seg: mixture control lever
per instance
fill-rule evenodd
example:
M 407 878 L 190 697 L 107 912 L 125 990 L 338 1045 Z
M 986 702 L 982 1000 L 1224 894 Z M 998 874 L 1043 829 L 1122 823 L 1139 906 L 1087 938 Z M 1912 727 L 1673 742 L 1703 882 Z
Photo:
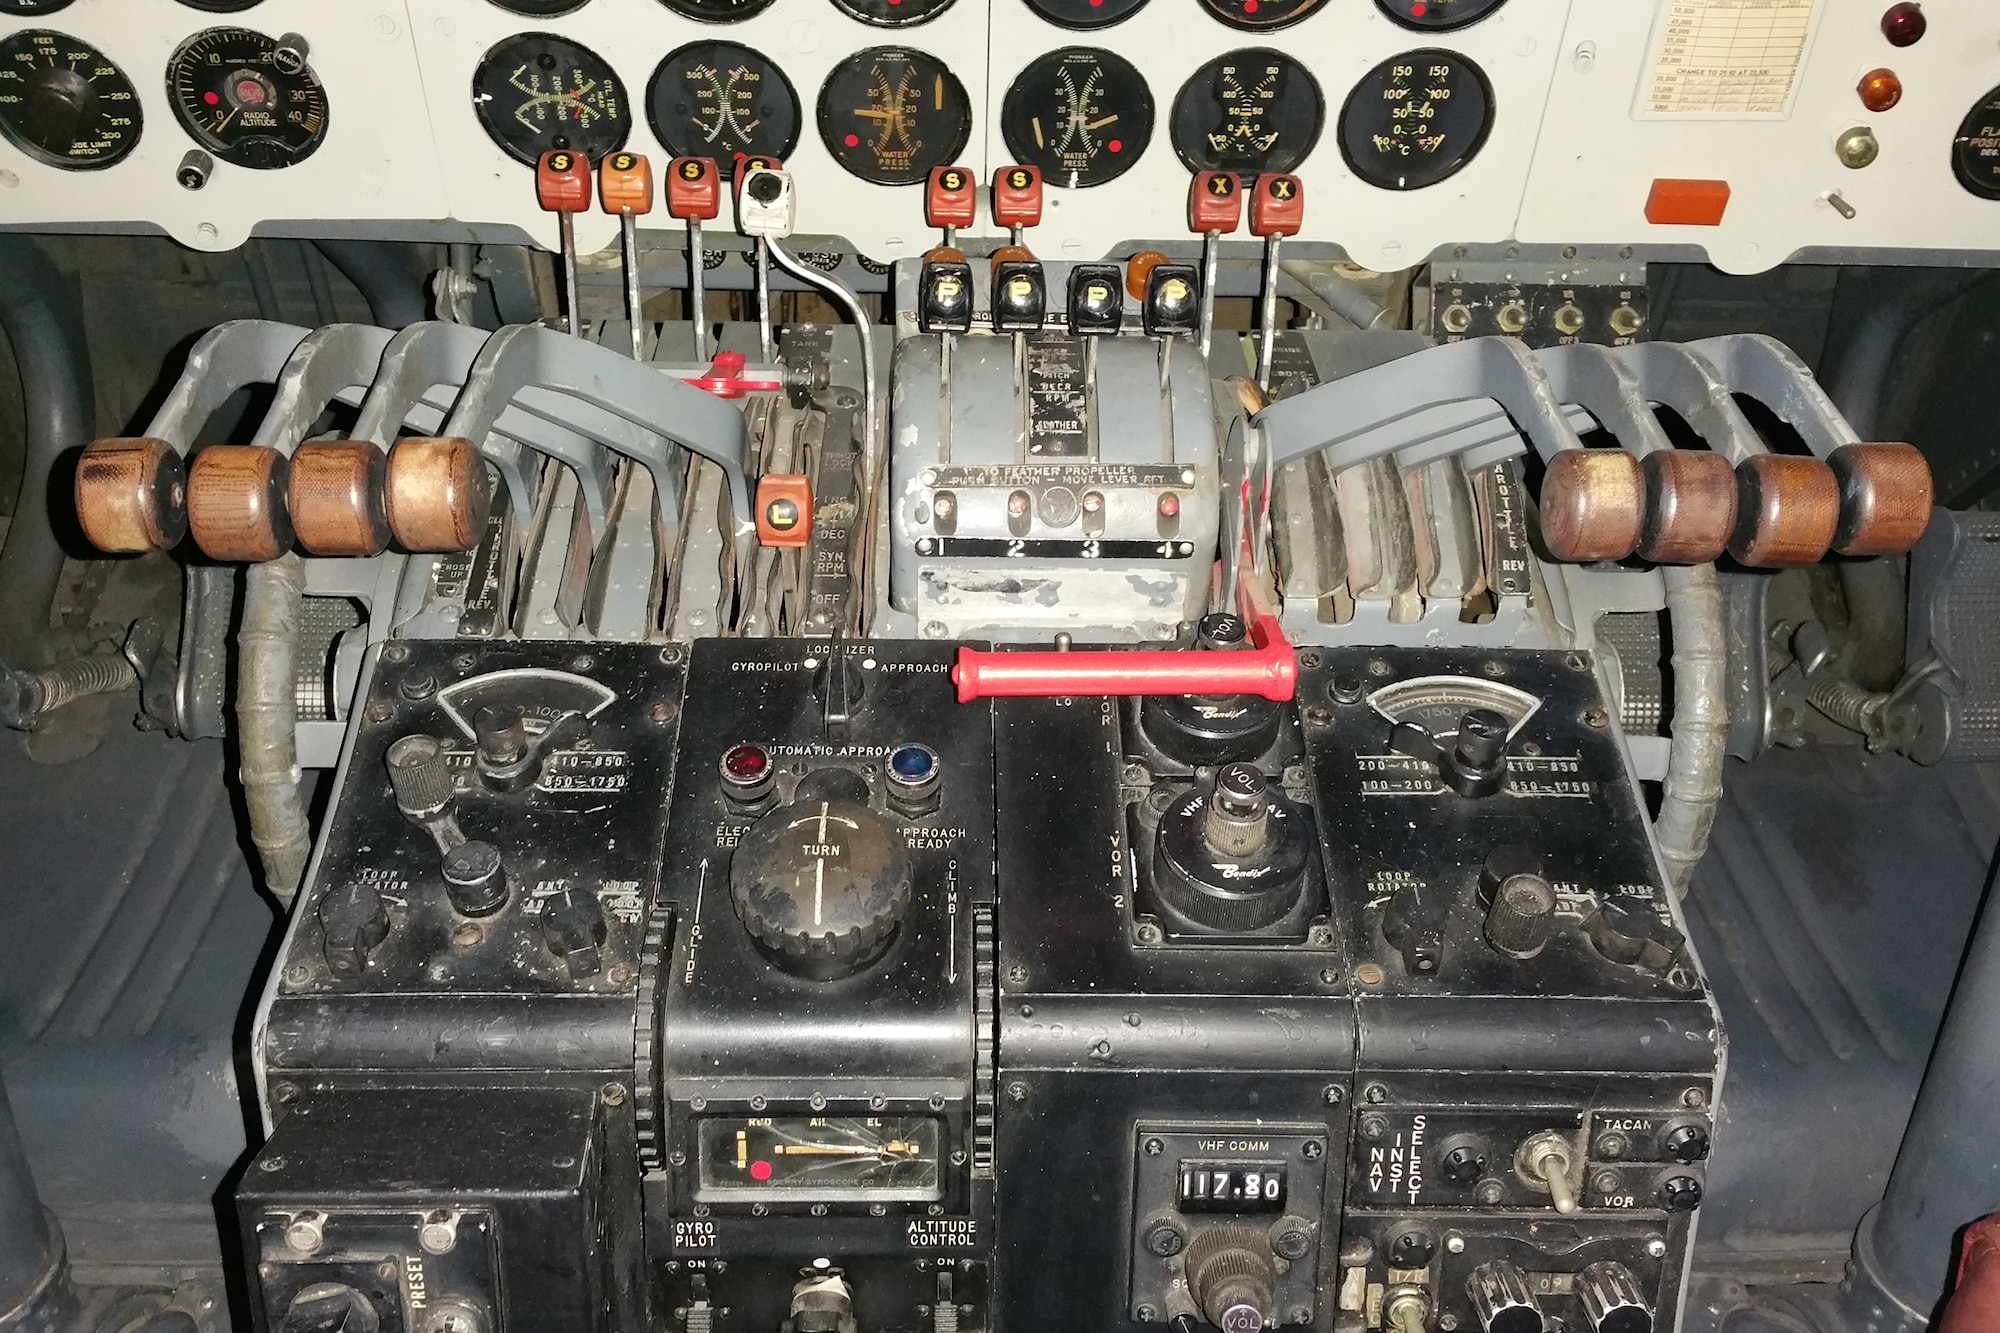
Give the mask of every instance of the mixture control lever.
M 589 209 L 592 193 L 588 160 L 570 149 L 553 149 L 543 153 L 538 161 L 536 175 L 537 200 L 542 210 L 558 214 L 567 312 L 567 328 L 572 335 L 582 336 L 580 313 L 574 214 Z
M 695 359 L 701 363 L 708 359 L 704 285 L 706 259 L 701 237 L 701 224 L 718 216 L 720 208 L 719 170 L 713 158 L 684 156 L 673 159 L 668 168 L 666 196 L 668 214 L 687 225 L 690 280 L 689 308 L 693 330 Z
M 1214 321 L 1215 286 L 1218 278 L 1220 237 L 1237 231 L 1243 211 L 1241 186 L 1237 175 L 1226 171 L 1197 172 L 1192 179 L 1189 200 L 1189 222 L 1191 230 L 1203 237 L 1203 253 L 1200 289 L 1201 299 L 1198 327 L 1199 347 L 1205 362 L 1210 351 Z

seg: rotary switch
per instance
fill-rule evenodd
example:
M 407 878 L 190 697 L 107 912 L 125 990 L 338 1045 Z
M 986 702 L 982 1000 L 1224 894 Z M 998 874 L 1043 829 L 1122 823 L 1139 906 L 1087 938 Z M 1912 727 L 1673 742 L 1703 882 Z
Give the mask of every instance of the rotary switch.
M 1484 1333 L 1544 1333 L 1545 1319 L 1524 1272 L 1514 1262 L 1496 1260 L 1476 1266 L 1467 1277 L 1467 1292 Z
M 1183 1264 L 1189 1293 L 1209 1323 L 1226 1333 L 1259 1333 L 1274 1322 L 1275 1263 L 1267 1235 L 1247 1226 L 1221 1225 L 1202 1231 L 1189 1243 Z
M 1312 836 L 1304 809 L 1270 786 L 1262 772 L 1253 764 L 1232 762 L 1218 771 L 1212 791 L 1194 790 L 1169 807 L 1161 818 L 1153 861 L 1153 886 L 1176 930 L 1195 934 L 1231 934 L 1260 930 L 1278 924 L 1297 908 L 1303 890 Z
M 1626 1266 L 1615 1261 L 1599 1261 L 1586 1266 L 1577 1277 L 1575 1290 L 1596 1333 L 1651 1333 L 1654 1326 L 1653 1312 L 1637 1279 Z
M 740 919 L 759 947 L 779 968 L 808 979 L 830 981 L 853 975 L 883 957 L 909 909 L 912 895 L 912 867 L 907 847 L 897 826 L 867 805 L 828 790 L 825 799 L 798 800 L 769 812 L 745 835 L 732 856 L 730 877 L 732 899 Z M 816 789 L 802 781 L 801 791 Z

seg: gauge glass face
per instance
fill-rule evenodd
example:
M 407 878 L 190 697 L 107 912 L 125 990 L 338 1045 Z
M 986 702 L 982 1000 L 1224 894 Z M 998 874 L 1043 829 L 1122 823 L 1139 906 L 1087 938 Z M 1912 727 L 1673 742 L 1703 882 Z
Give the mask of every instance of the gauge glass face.
M 2000 88 L 1996 88 L 1984 96 L 1965 117 L 1953 139 L 1952 162 L 1955 175 L 1966 190 L 1984 199 L 2000 200 Z
M 1378 65 L 1355 86 L 1342 109 L 1338 132 L 1342 153 L 1359 178 L 1379 188 L 1401 191 L 1421 189 L 1441 182 L 1465 167 L 1483 147 L 1493 125 L 1494 109 L 1491 87 L 1483 71 L 1467 57 L 1437 48 L 1405 52 Z
M 229 13 L 245 11 L 259 4 L 262 0 L 179 0 L 188 7 L 214 13 Z
M 490 50 L 475 71 L 473 95 L 476 112 L 491 139 L 516 160 L 532 167 L 546 151 L 565 147 L 594 162 L 624 146 L 631 127 L 630 107 L 622 83 L 607 62 L 584 46 L 551 34 L 529 33 L 510 37 Z
M 924 23 L 936 17 L 949 7 L 953 0 L 833 0 L 836 7 L 861 22 L 877 27 L 908 27 Z
M 66 8 L 74 0 L 0 0 L 0 17 L 30 17 L 52 14 Z
M 245 28 L 215 28 L 196 34 L 176 52 L 168 67 L 168 90 L 175 114 L 187 132 L 218 159 L 251 169 L 276 169 L 293 166 L 311 156 L 326 139 L 329 111 L 327 94 L 309 65 L 291 73 L 279 68 L 274 56 L 275 39 Z
M 1377 7 L 1390 19 L 1405 27 L 1422 31 L 1447 31 L 1465 28 L 1487 17 L 1499 9 L 1506 0 L 1376 0 Z
M 794 88 L 778 67 L 754 49 L 733 43 L 714 41 L 685 45 L 666 57 L 653 74 L 647 97 L 647 116 L 660 143 L 675 155 L 714 158 L 724 180 L 733 177 L 736 154 L 787 159 L 797 145 L 803 114 Z
M 550 17 L 563 15 L 581 8 L 589 0 L 490 0 L 493 4 L 509 12 L 532 17 Z
M 1138 12 L 1148 0 L 1025 0 L 1030 8 L 1052 23 L 1073 30 L 1091 30 L 1111 26 Z
M 1130 62 L 1110 52 L 1094 48 L 1072 47 L 1045 54 L 1016 76 L 1003 101 L 1001 128 L 1014 162 L 1039 167 L 1047 184 L 1076 188 L 1100 185 L 1117 178 L 1137 163 L 1151 139 L 1154 119 L 1154 102 L 1144 78 Z
M 93 170 L 115 164 L 136 146 L 142 129 L 142 113 L 135 89 L 120 69 L 95 48 L 64 34 L 46 30 L 26 30 L 0 38 L 0 133 L 24 152 L 45 163 L 68 170 Z
M 1302 65 L 1274 49 L 1254 48 L 1226 53 L 1200 68 L 1181 89 L 1174 102 L 1171 130 L 1174 147 L 1182 162 L 1193 171 L 1225 170 L 1248 176 L 1293 170 L 1312 152 L 1323 127 L 1325 108 L 1319 85 Z
M 707 1201 L 818 1202 L 869 1201 L 927 1201 L 941 1198 L 940 1121 L 929 1117 L 869 1116 L 865 1117 L 777 1116 L 705 1119 L 699 1123 L 700 1165 L 697 1198 Z
M 660 0 L 671 10 L 687 18 L 706 23 L 726 23 L 742 21 L 751 18 L 767 9 L 774 0 Z
M 1210 14 L 1225 24 L 1248 31 L 1269 31 L 1283 28 L 1302 20 L 1318 9 L 1323 0 L 1200 0 Z
M 963 150 L 971 134 L 971 107 L 962 83 L 934 56 L 908 48 L 884 48 L 860 51 L 835 67 L 823 84 L 818 105 L 818 125 L 826 149 L 843 168 L 863 180 L 886 185 L 922 184 L 933 167 L 950 164 Z

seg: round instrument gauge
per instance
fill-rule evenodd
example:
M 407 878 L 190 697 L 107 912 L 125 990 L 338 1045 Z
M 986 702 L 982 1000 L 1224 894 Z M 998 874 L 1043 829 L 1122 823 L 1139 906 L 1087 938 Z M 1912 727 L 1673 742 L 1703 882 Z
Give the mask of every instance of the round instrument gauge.
M 1025 0 L 1030 8 L 1052 23 L 1064 28 L 1075 30 L 1090 30 L 1108 27 L 1128 18 L 1144 6 L 1147 0 Z
M 1139 160 L 1151 138 L 1154 120 L 1154 101 L 1144 78 L 1132 64 L 1108 50 L 1072 46 L 1040 56 L 1016 77 L 1006 93 L 1001 114 L 1001 130 L 1014 161 L 1039 168 L 1048 184 L 1076 188 L 1100 185 L 1119 177 Z
M 922 184 L 932 168 L 953 162 L 964 149 L 971 134 L 972 109 L 966 91 L 956 76 L 936 56 L 906 48 L 883 47 L 864 50 L 844 60 L 831 71 L 821 89 L 817 111 L 818 127 L 827 150 L 842 167 L 861 179 L 885 186 Z
M 1467 27 L 1487 17 L 1499 9 L 1507 0 L 1376 0 L 1377 7 L 1389 18 L 1401 26 L 1422 31 L 1448 31 Z
M 647 116 L 656 136 L 672 155 L 713 157 L 724 179 L 733 177 L 735 154 L 758 155 L 786 159 L 797 145 L 803 115 L 795 90 L 781 70 L 757 51 L 734 43 L 706 40 L 684 46 L 667 55 L 653 74 L 647 93 Z
M 566 14 L 581 8 L 589 0 L 490 0 L 498 7 L 512 13 L 533 17 L 553 17 Z
M 1225 170 L 1248 176 L 1271 172 L 1290 172 L 1314 149 L 1323 127 L 1325 107 L 1319 85 L 1301 64 L 1280 52 L 1265 47 L 1231 51 L 1207 63 L 1190 78 L 1175 97 L 1170 134 L 1177 154 L 1191 171 Z
M 918 25 L 936 17 L 949 7 L 953 0 L 832 0 L 837 8 L 861 22 L 878 27 L 906 27 Z
M 773 0 L 661 0 L 668 8 L 686 18 L 705 23 L 730 23 L 748 19 L 768 9 Z
M 1966 190 L 1984 199 L 2000 200 L 2000 88 L 1995 88 L 1980 99 L 1961 123 L 1953 140 L 1952 163 L 1955 175 Z
M 179 0 L 186 6 L 208 12 L 221 13 L 243 12 L 259 4 L 262 0 Z
M 320 147 L 327 133 L 329 112 L 327 93 L 308 64 L 290 70 L 279 67 L 275 39 L 247 28 L 213 28 L 194 35 L 177 50 L 168 65 L 167 86 L 173 110 L 186 131 L 205 149 L 224 162 L 253 169 L 279 169 L 302 163 Z
M 479 119 L 493 141 L 518 162 L 533 166 L 544 152 L 560 148 L 578 152 L 593 163 L 624 146 L 631 127 L 630 107 L 621 80 L 604 60 L 586 47 L 550 33 L 526 33 L 507 38 L 487 52 L 473 76 L 473 100 Z
M 74 0 L 0 0 L 0 17 L 28 17 L 52 14 L 66 8 Z
M 1201 0 L 1202 5 L 1213 17 L 1230 26 L 1249 31 L 1270 31 L 1287 27 L 1304 19 L 1319 8 L 1323 0 Z
M 1491 85 L 1482 70 L 1467 57 L 1441 49 L 1421 49 L 1397 55 L 1375 67 L 1354 87 L 1341 111 L 1338 129 L 1340 148 L 1349 166 L 1363 181 L 1383 189 L 1402 191 L 1425 188 L 1445 180 L 1466 166 L 1485 145 L 1495 114 Z
M 18 148 L 40 161 L 68 170 L 100 169 L 118 162 L 137 145 L 142 127 L 142 112 L 134 86 L 117 66 L 90 45 L 55 31 L 25 30 L 0 38 L 0 132 Z

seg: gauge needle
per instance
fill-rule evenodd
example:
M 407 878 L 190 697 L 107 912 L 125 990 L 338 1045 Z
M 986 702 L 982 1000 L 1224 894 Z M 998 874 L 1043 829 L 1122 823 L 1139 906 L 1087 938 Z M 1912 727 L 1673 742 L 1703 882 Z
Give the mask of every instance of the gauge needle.
M 1088 130 L 1095 130 L 1114 123 L 1120 118 L 1117 114 L 1112 114 L 1093 122 L 1089 122 L 1084 126 Z
M 877 1148 L 847 1145 L 776 1145 L 773 1150 L 775 1155 L 874 1156 L 888 1155 L 915 1156 L 919 1150 L 915 1143 L 907 1141 L 892 1141 Z
M 219 135 L 227 126 L 237 113 L 240 108 L 232 108 L 213 128 L 211 132 Z

